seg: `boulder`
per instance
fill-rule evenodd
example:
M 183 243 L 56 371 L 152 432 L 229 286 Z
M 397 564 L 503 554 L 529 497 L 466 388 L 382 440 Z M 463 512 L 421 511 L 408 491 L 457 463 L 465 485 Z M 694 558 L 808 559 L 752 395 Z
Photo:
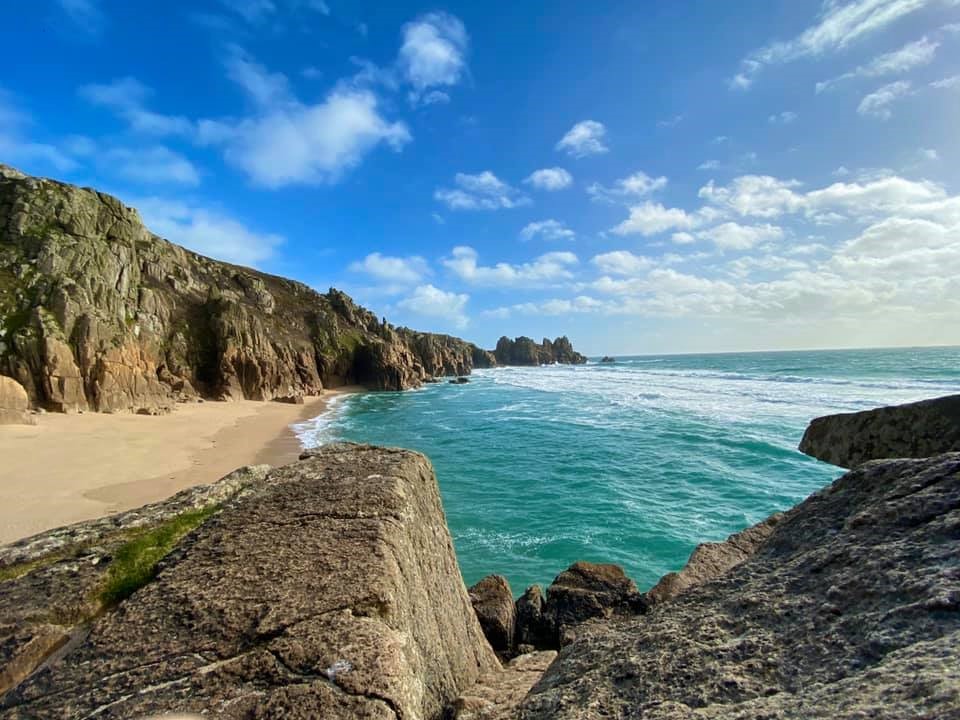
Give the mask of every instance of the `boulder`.
M 864 464 L 784 514 L 753 554 L 720 576 L 655 607 L 642 617 L 625 616 L 583 626 L 522 703 L 520 720 L 567 720 L 587 718 L 656 718 L 660 720 L 759 720 L 763 718 L 872 718 L 880 720 L 960 717 L 960 594 L 956 560 L 960 529 L 960 452 L 927 459 L 880 461 Z
M 450 384 L 464 384 L 469 383 L 469 378 L 465 377 L 458 377 L 450 380 L 449 381 Z
M 562 645 L 566 638 L 566 630 L 592 618 L 607 618 L 616 613 L 636 613 L 645 611 L 646 603 L 635 583 L 626 575 L 621 567 L 613 564 L 601 564 L 585 562 L 577 562 L 558 575 L 547 590 L 546 614 L 556 632 L 557 641 Z
M 513 594 L 505 577 L 498 575 L 491 575 L 483 578 L 469 589 L 469 596 L 473 607 L 485 636 L 494 650 L 501 655 L 510 655 L 514 645 L 514 631 L 516 615 Z
M 249 491 L 224 502 L 219 513 L 188 535 L 161 564 L 155 579 L 93 623 L 90 630 L 6 695 L 4 718 L 71 717 L 126 718 L 165 713 L 191 713 L 220 718 L 437 718 L 482 675 L 498 670 L 499 663 L 482 633 L 461 579 L 432 468 L 424 457 L 414 452 L 352 445 L 327 445 L 297 463 L 273 470 Z
M 515 633 L 515 641 L 519 652 L 532 648 L 536 650 L 542 650 L 556 647 L 555 633 L 546 610 L 546 602 L 540 585 L 533 585 L 528 587 L 522 596 L 515 603 L 516 614 Z
M 869 460 L 895 458 L 920 458 L 953 451 L 960 451 L 960 394 L 935 399 L 859 412 L 826 416 L 814 419 L 805 432 L 799 447 L 802 452 L 834 465 L 851 468 Z
M 609 356 L 603 356 L 600 361 L 602 363 L 615 363 L 616 361 L 615 357 Z
M 28 395 L 22 385 L 12 378 L 0 375 L 0 425 L 11 424 L 25 424 L 29 425 L 36 424 L 36 418 L 30 411 L 30 404 Z

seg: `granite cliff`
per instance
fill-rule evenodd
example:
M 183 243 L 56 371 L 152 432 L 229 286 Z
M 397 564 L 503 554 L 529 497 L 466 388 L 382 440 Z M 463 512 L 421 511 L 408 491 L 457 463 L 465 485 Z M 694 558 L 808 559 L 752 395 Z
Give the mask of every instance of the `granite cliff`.
M 326 387 L 356 383 L 375 389 L 406 389 L 439 375 L 460 375 L 496 363 L 491 354 L 461 339 L 393 327 L 334 289 L 323 295 L 300 283 L 203 257 L 149 233 L 136 211 L 104 193 L 26 175 L 0 165 L 0 372 L 19 381 L 33 405 L 53 410 L 149 411 L 195 397 L 265 400 L 314 394 Z
M 499 340 L 493 352 L 496 363 L 500 365 L 532 366 L 557 363 L 562 364 L 583 364 L 587 362 L 587 358 L 574 350 L 571 341 L 565 336 L 559 337 L 552 341 L 545 338 L 539 344 L 527 336 L 521 336 L 513 339 L 503 336 Z

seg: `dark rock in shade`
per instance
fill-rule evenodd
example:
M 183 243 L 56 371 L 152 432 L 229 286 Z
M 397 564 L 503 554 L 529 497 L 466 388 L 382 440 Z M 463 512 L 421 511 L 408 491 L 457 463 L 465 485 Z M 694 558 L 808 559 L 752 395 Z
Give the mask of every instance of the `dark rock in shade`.
M 549 617 L 546 613 L 546 602 L 540 585 L 531 585 L 515 603 L 516 613 L 515 640 L 518 650 L 523 646 L 528 646 L 538 650 L 550 649 L 556 647 L 555 631 Z
M 566 336 L 560 337 L 553 341 L 544 338 L 542 343 L 538 344 L 529 337 L 521 336 L 513 340 L 504 336 L 499 339 L 493 354 L 497 364 L 502 365 L 532 366 L 557 363 L 564 364 L 583 364 L 587 362 L 587 358 L 574 350 L 570 341 Z
M 755 552 L 728 572 L 653 608 L 642 617 L 621 617 L 581 626 L 573 643 L 565 647 L 521 705 L 520 720 L 568 720 L 586 718 L 630 718 L 738 720 L 828 718 L 893 720 L 960 717 L 960 587 L 957 570 L 957 549 L 960 545 L 960 452 L 925 459 L 881 461 L 864 464 L 784 514 Z
M 602 363 L 615 363 L 616 361 L 615 357 L 609 356 L 603 356 L 600 361 Z
M 830 415 L 814 419 L 805 432 L 799 447 L 802 452 L 834 465 L 851 468 L 869 460 L 893 458 L 921 458 L 952 451 L 960 451 L 960 394 L 913 403 L 886 407 L 854 413 Z
M 156 578 L 92 624 L 89 633 L 4 696 L 3 718 L 130 718 L 162 713 L 194 713 L 217 718 L 436 719 L 481 676 L 497 671 L 500 665 L 482 633 L 462 582 L 431 466 L 422 455 L 408 451 L 336 443 L 306 454 L 308 459 L 274 470 L 247 492 L 227 500 L 220 512 L 187 536 L 161 564 Z
M 200 398 L 265 400 L 318 394 L 322 388 L 355 383 L 374 389 L 398 390 L 417 386 L 430 376 L 467 375 L 474 366 L 487 367 L 496 363 L 491 354 L 458 338 L 397 328 L 358 306 L 343 292 L 317 293 L 306 285 L 201 256 L 151 234 L 135 211 L 109 195 L 63 183 L 30 177 L 0 164 L 0 372 L 22 384 L 32 405 L 58 411 L 137 411 Z
M 305 403 L 304 397 L 301 395 L 290 395 L 288 396 L 283 396 L 275 397 L 273 401 L 281 403 L 290 404 L 301 405 Z
M 645 611 L 646 602 L 633 581 L 626 575 L 621 567 L 613 564 L 601 564 L 585 562 L 577 562 L 557 576 L 547 590 L 546 614 L 556 633 L 557 641 L 562 644 L 567 639 L 565 631 L 589 619 L 609 617 L 616 613 L 636 613 Z
M 663 576 L 656 585 L 645 593 L 645 598 L 651 606 L 674 598 L 684 592 L 719 577 L 754 554 L 770 535 L 783 517 L 782 513 L 777 513 L 763 521 L 740 532 L 730 535 L 726 541 L 715 543 L 704 543 L 697 546 L 682 570 Z
M 467 377 L 459 377 L 449 380 L 449 384 L 465 384 L 470 382 Z
M 516 612 L 512 592 L 505 577 L 498 575 L 490 575 L 482 579 L 468 590 L 472 605 L 484 634 L 493 649 L 501 655 L 511 654 L 514 644 L 514 632 Z

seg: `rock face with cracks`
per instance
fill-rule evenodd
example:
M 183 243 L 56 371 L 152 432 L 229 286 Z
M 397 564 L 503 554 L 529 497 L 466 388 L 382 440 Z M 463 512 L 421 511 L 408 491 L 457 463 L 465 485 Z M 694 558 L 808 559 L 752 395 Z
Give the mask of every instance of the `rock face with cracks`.
M 954 395 L 919 402 L 852 413 L 831 415 L 814 419 L 809 425 L 798 448 L 803 452 L 826 462 L 843 467 L 851 468 L 869 460 L 888 458 L 920 458 L 953 451 L 960 451 L 960 395 Z
M 303 461 L 272 471 L 250 491 L 224 503 L 221 511 L 195 530 L 163 561 L 155 579 L 91 625 L 88 635 L 5 695 L 3 718 L 127 718 L 166 712 L 204 713 L 219 718 L 371 718 L 436 719 L 481 676 L 497 671 L 499 663 L 482 634 L 460 576 L 431 466 L 424 457 L 414 452 L 340 444 L 309 453 Z
M 864 464 L 784 514 L 750 556 L 720 576 L 656 606 L 645 615 L 584 624 L 523 702 L 519 716 L 524 720 L 621 718 L 758 720 L 769 718 L 957 718 L 960 710 L 960 452 L 925 459 L 878 461 Z

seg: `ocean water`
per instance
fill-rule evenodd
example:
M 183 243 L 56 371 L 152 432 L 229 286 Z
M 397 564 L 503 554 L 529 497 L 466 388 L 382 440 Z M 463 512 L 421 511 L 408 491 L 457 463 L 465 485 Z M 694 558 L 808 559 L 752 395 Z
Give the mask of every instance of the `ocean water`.
M 464 579 L 470 585 L 489 573 L 505 574 L 516 594 L 532 583 L 547 583 L 576 559 L 619 563 L 644 590 L 666 572 L 680 569 L 697 543 L 717 540 L 793 505 L 844 472 L 799 453 L 796 448 L 809 419 L 827 413 L 846 412 L 960 392 L 960 348 L 790 352 L 630 357 L 611 364 L 477 370 L 468 385 L 435 384 L 413 391 L 345 396 L 320 417 L 295 427 L 307 447 L 334 440 L 351 440 L 411 448 L 427 454 L 434 463 Z

